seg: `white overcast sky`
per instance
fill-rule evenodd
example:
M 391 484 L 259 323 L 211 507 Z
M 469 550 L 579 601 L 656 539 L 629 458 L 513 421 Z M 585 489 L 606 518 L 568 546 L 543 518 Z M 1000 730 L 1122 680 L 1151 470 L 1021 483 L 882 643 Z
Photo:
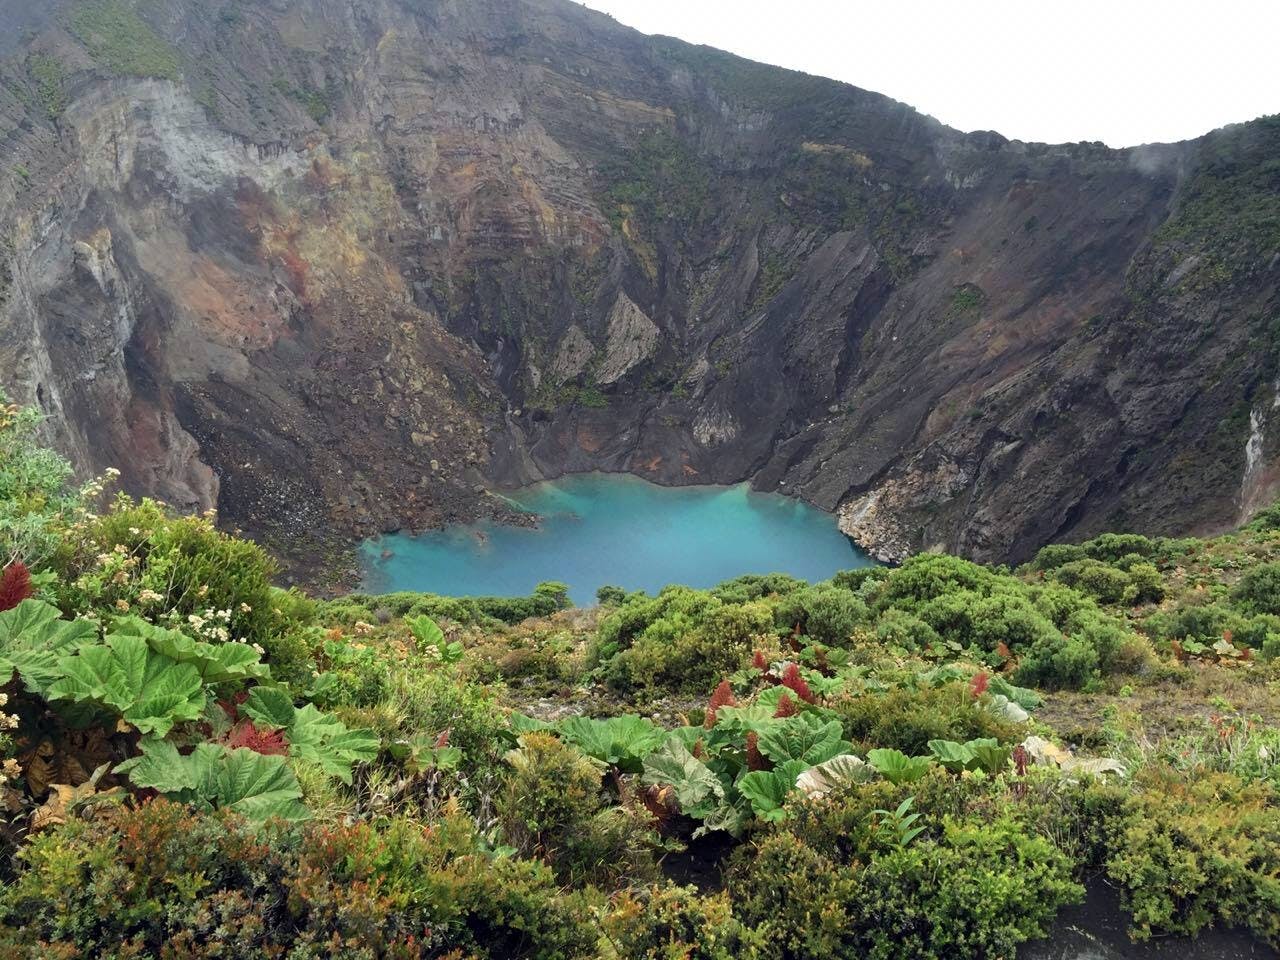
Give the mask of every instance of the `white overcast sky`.
M 996 130 L 1010 138 L 1051 142 L 1099 140 L 1115 147 L 1192 138 L 1222 125 L 1280 111 L 1280 0 L 1222 0 L 1194 3 L 1183 0 L 1075 0 L 1069 3 L 1038 0 L 588 0 L 586 4 L 638 29 L 714 46 L 754 59 L 845 81 L 905 102 L 960 130 Z

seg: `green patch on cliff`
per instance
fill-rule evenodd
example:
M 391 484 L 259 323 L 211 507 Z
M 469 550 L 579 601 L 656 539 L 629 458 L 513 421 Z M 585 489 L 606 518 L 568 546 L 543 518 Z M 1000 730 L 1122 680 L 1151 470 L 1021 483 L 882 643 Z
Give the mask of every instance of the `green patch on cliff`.
M 72 31 L 85 45 L 96 60 L 111 72 L 124 75 L 176 80 L 181 72 L 178 52 L 158 35 L 137 13 L 134 5 L 124 0 L 99 0 L 79 7 L 72 16 L 70 26 Z
M 34 55 L 28 61 L 28 70 L 35 85 L 37 101 L 50 119 L 56 119 L 61 115 L 67 104 L 66 81 L 66 69 L 60 61 L 47 55 Z
M 1251 269 L 1255 263 L 1280 251 L 1280 114 L 1211 136 L 1201 148 L 1198 167 L 1185 187 L 1175 214 L 1157 231 L 1158 242 L 1192 244 L 1207 254 L 1196 272 L 1212 285 L 1228 282 L 1236 271 Z
M 633 211 L 646 226 L 665 220 L 676 220 L 687 224 L 697 219 L 709 198 L 711 177 L 707 164 L 683 142 L 666 131 L 654 131 L 641 138 L 633 149 L 622 156 L 601 164 L 600 173 L 606 184 L 604 195 L 607 211 L 616 229 L 622 229 L 628 210 Z

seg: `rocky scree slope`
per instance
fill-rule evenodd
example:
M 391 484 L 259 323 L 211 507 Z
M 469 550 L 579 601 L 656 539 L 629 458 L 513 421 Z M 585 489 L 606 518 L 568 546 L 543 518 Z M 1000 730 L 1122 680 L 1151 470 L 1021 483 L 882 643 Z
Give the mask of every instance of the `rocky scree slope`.
M 1222 528 L 1262 505 L 1279 485 L 1280 122 L 1273 118 L 1219 131 L 1194 142 L 1129 150 L 1013 143 L 993 133 L 961 134 L 880 95 L 628 29 L 563 0 L 87 0 L 35 10 L 21 0 L 0 0 L 0 238 L 0 385 L 49 412 L 53 439 L 86 471 L 118 463 L 128 489 L 220 515 L 296 560 L 381 529 L 424 526 L 501 510 L 485 489 L 589 469 L 624 470 L 665 483 L 752 481 L 839 512 L 842 528 L 883 559 L 938 545 L 977 559 L 1023 560 L 1040 544 L 1118 527 L 1152 533 Z

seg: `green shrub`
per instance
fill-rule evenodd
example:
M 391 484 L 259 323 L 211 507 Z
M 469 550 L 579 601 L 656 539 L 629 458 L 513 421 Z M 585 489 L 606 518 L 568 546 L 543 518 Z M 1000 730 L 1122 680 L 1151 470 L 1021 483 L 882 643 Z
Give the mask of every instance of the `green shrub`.
M 810 804 L 786 827 L 736 856 L 728 879 L 740 920 L 759 937 L 759 957 L 868 957 L 877 960 L 1012 956 L 1018 944 L 1041 934 L 1061 906 L 1079 899 L 1083 891 L 1071 878 L 1072 861 L 1050 842 L 1009 816 L 970 820 L 943 817 L 906 845 L 892 841 L 844 841 L 850 833 L 867 838 L 875 812 L 867 809 L 867 795 Z
M 125 0 L 95 0 L 77 7 L 71 19 L 72 30 L 91 52 L 107 69 L 120 74 L 177 80 L 180 72 L 180 61 L 177 51 L 153 31 Z
M 772 596 L 785 596 L 793 592 L 808 587 L 805 582 L 784 574 L 768 574 L 766 575 L 745 575 L 723 583 L 711 589 L 710 593 L 725 603 L 740 603 Z
M 593 882 L 614 886 L 622 879 L 641 881 L 656 879 L 658 869 L 652 853 L 657 842 L 635 811 L 606 803 L 601 787 L 603 765 L 549 734 L 531 733 L 522 736 L 519 747 L 507 755 L 511 770 L 496 801 L 496 811 L 508 839 L 523 855 L 543 858 L 565 883 Z
M 1050 544 L 1040 549 L 1030 564 L 1031 569 L 1044 572 L 1051 571 L 1069 563 L 1082 559 L 1087 556 L 1084 547 L 1079 545 L 1063 544 Z
M 1056 581 L 1077 589 L 1102 603 L 1113 604 L 1121 600 L 1130 584 L 1130 578 L 1125 572 L 1094 559 L 1083 559 L 1064 564 L 1056 568 L 1051 575 Z
M 1280 800 L 1272 786 L 1261 783 L 1247 785 L 1229 773 L 1200 773 L 1187 777 L 1158 769 L 1146 772 L 1124 806 L 1124 814 L 1114 829 L 1107 869 L 1110 876 L 1124 887 L 1126 905 L 1133 915 L 1132 935 L 1139 939 L 1170 933 L 1194 934 L 1218 923 L 1245 927 L 1273 946 L 1280 945 Z
M 92 956 L 115 960 L 133 956 L 222 957 L 233 943 L 236 957 L 281 956 L 320 960 L 341 942 L 343 957 L 413 957 L 461 950 L 479 957 L 593 957 L 596 934 L 582 899 L 559 889 L 548 870 L 537 864 L 507 859 L 492 861 L 480 854 L 471 823 L 454 815 L 427 829 L 404 820 L 345 826 L 315 824 L 254 828 L 227 814 L 196 815 L 177 805 L 157 800 L 137 808 L 105 806 L 93 821 L 76 819 L 36 837 L 21 853 L 15 879 L 0 892 L 0 946 L 34 955 Z
M 902 688 L 837 701 L 834 705 L 847 739 L 871 747 L 893 748 L 912 756 L 929 754 L 928 742 L 935 739 L 965 742 L 974 739 L 993 737 L 1003 743 L 1015 741 L 1020 735 L 1019 727 L 984 709 L 980 701 L 974 700 L 965 684 L 954 684 L 945 687 L 914 690 Z
M 880 960 L 911 960 L 929 958 L 1013 956 L 1018 944 L 1044 934 L 1059 908 L 1082 898 L 1083 889 L 1072 880 L 1072 863 L 1045 838 L 1029 834 L 1015 820 L 1001 818 L 989 823 L 945 821 L 940 842 L 917 842 L 875 857 L 859 875 L 859 895 L 855 898 L 851 921 L 859 933 L 855 955 Z
M 890 609 L 876 621 L 875 636 L 883 644 L 902 648 L 910 652 L 925 650 L 941 642 L 941 637 L 931 626 L 915 615 L 896 609 Z
M 1020 662 L 1014 674 L 1014 681 L 1020 685 L 1059 689 L 1077 690 L 1083 687 L 1099 673 L 1099 652 L 1085 640 L 1072 637 L 1047 638 L 1035 644 Z
M 1248 569 L 1241 577 L 1232 594 L 1232 600 L 1247 612 L 1261 614 L 1280 615 L 1280 563 L 1266 563 Z
M 649 622 L 629 646 L 610 660 L 607 673 L 611 684 L 623 689 L 642 687 L 704 692 L 723 676 L 740 668 L 750 657 L 754 648 L 767 640 L 774 623 L 773 611 L 765 600 L 727 605 L 703 593 L 702 599 L 670 606 L 660 617 Z M 603 637 L 606 633 L 607 620 L 600 630 Z
M 1135 554 L 1143 558 L 1152 555 L 1157 545 L 1147 537 L 1135 534 L 1106 533 L 1088 541 L 1082 545 L 1087 556 L 1105 563 L 1115 563 L 1127 555 Z
M 211 517 L 173 517 L 158 503 L 148 500 L 137 502 L 120 495 L 106 513 L 81 523 L 62 540 L 52 562 L 59 577 L 58 599 L 65 612 L 77 614 L 93 613 L 106 618 L 130 611 L 149 620 L 183 629 L 197 639 L 212 641 L 240 640 L 261 644 L 280 621 L 274 606 L 276 592 L 269 581 L 278 568 L 257 544 L 218 531 Z
M 68 461 L 38 444 L 36 434 L 41 419 L 34 410 L 18 408 L 9 404 L 6 396 L 0 390 L 0 557 L 7 563 L 10 558 L 22 559 L 32 570 L 41 568 L 59 543 L 58 527 L 71 522 L 81 501 L 65 488 L 72 472 Z
M 848 590 L 830 585 L 818 585 L 792 591 L 785 596 L 776 608 L 775 619 L 778 626 L 788 630 L 798 628 L 800 633 L 823 645 L 833 647 L 847 647 L 855 628 L 868 620 L 868 609 L 865 603 Z
M 724 892 L 703 896 L 694 888 L 668 885 L 621 893 L 604 921 L 604 930 L 618 957 L 636 960 L 736 960 L 746 954 L 745 932 L 733 915 L 730 897 Z

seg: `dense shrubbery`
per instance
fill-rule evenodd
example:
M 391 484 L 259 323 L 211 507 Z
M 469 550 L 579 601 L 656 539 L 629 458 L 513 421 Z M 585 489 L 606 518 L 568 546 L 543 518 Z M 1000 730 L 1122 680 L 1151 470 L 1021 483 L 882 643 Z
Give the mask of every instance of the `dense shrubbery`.
M 581 900 L 560 890 L 548 870 L 536 863 L 483 854 L 469 819 L 455 812 L 428 828 L 399 818 L 381 824 L 278 826 L 263 830 L 232 817 L 196 815 L 179 805 L 157 800 L 132 809 L 115 807 L 36 838 L 20 852 L 21 871 L 0 896 L 0 944 L 27 950 L 27 956 L 136 956 L 329 958 L 334 957 L 422 957 L 460 948 L 477 957 L 593 957 L 596 934 Z
M 1280 944 L 1280 707 L 1271 659 L 1280 656 L 1280 536 L 1268 513 L 1243 532 L 1211 541 L 1105 535 L 1080 545 L 1047 547 L 1019 572 L 937 555 L 845 572 L 814 586 L 782 575 L 745 576 L 706 591 L 673 586 L 654 596 L 602 588 L 598 611 L 569 610 L 564 584 L 544 583 L 526 598 L 450 598 L 408 593 L 317 601 L 272 587 L 273 564 L 258 547 L 147 501 L 100 502 L 103 482 L 69 491 L 66 464 L 34 446 L 32 414 L 0 410 L 0 657 L 4 670 L 0 781 L 5 887 L 0 893 L 0 954 L 6 957 L 583 958 L 675 960 L 1008 957 L 1080 894 L 1080 880 L 1099 869 L 1122 889 L 1138 938 L 1233 924 Z M 1074 750 L 1052 732 L 1064 715 L 1084 733 Z M 725 872 L 699 851 L 729 851 Z M 1142 725 L 1150 707 L 1164 727 Z

